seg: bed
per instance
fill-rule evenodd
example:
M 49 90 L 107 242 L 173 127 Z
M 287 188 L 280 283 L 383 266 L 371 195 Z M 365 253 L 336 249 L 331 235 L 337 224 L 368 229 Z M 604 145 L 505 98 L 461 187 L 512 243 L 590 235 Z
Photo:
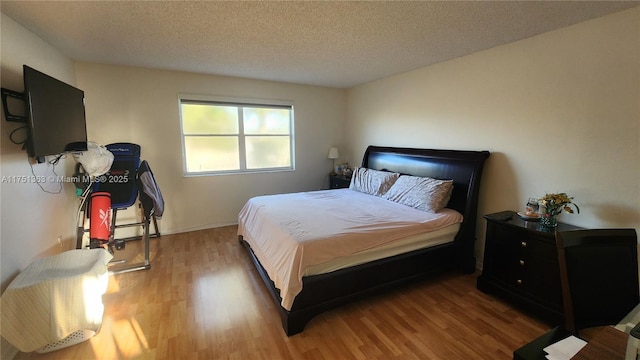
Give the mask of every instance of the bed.
M 316 315 L 350 301 L 431 275 L 457 268 L 469 273 L 475 271 L 474 249 L 478 196 L 483 166 L 490 153 L 485 151 L 439 150 L 369 146 L 365 152 L 360 168 L 387 174 L 396 174 L 404 179 L 424 177 L 451 181 L 452 190 L 445 199 L 446 208 L 432 213 L 415 209 L 385 198 L 350 189 L 329 190 L 255 197 L 249 200 L 239 215 L 238 235 L 240 243 L 244 245 L 277 306 L 285 333 L 289 336 L 302 332 L 306 324 Z M 345 250 L 345 259 L 327 253 L 327 248 Z M 309 205 L 304 211 L 295 210 L 295 203 Z M 347 209 L 358 203 L 359 214 Z M 333 229 L 334 224 L 343 228 Z M 358 230 L 353 233 L 345 228 Z

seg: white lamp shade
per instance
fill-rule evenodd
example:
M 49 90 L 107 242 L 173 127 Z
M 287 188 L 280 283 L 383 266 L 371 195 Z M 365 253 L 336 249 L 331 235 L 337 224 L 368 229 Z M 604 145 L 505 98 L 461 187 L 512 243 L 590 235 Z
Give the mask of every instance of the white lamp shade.
M 328 157 L 330 159 L 336 159 L 339 157 L 339 153 L 338 148 L 334 147 L 329 148 Z

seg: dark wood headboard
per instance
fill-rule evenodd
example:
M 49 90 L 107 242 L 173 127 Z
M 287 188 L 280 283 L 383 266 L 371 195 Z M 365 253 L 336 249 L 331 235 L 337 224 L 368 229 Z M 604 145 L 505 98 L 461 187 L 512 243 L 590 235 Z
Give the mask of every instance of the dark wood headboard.
M 444 150 L 369 146 L 365 152 L 362 163 L 363 167 L 379 170 L 385 170 L 407 175 L 422 176 L 445 180 L 452 179 L 454 184 L 452 195 L 447 207 L 458 211 L 463 214 L 464 219 L 457 237 L 456 242 L 462 254 L 465 268 L 472 266 L 475 270 L 475 259 L 473 255 L 477 217 L 478 196 L 482 172 L 485 161 L 491 154 L 487 151 Z

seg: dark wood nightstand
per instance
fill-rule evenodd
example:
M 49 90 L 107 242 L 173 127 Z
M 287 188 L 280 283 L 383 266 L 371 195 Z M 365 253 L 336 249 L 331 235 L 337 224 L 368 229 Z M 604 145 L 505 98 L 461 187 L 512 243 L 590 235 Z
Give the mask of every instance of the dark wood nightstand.
M 482 292 L 498 294 L 546 319 L 558 324 L 563 324 L 563 305 L 560 281 L 557 250 L 555 242 L 555 231 L 562 231 L 580 229 L 579 227 L 561 223 L 554 229 L 549 230 L 543 227 L 537 222 L 523 220 L 512 210 L 483 216 L 487 221 L 485 248 L 482 274 L 478 277 L 477 286 Z
M 351 176 L 346 176 L 334 174 L 330 174 L 329 177 L 329 184 L 330 184 L 329 188 L 331 189 L 348 188 L 350 185 L 351 180 Z

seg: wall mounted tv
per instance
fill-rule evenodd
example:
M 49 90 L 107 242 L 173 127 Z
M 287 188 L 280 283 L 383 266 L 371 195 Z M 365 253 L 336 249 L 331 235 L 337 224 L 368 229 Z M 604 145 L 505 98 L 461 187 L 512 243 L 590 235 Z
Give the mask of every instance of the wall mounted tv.
M 28 155 L 37 159 L 41 163 L 45 156 L 87 150 L 87 139 L 85 115 L 84 92 L 74 87 L 30 67 L 24 64 L 23 69 L 25 91 L 24 95 L 27 111 L 27 124 L 29 135 L 26 145 Z

